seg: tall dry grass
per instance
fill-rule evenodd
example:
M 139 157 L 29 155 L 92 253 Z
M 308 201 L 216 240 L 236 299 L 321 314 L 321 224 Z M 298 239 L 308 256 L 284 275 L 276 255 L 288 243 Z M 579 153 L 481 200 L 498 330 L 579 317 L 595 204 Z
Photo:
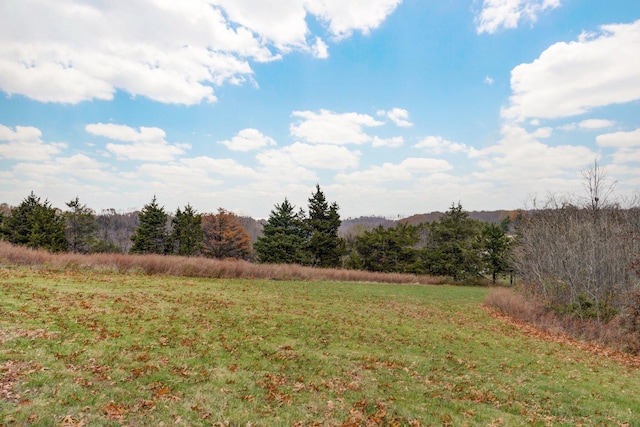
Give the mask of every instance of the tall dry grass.
M 199 257 L 188 257 L 152 255 L 104 254 L 81 254 L 69 253 L 55 254 L 40 250 L 36 250 L 0 241 L 0 263 L 30 266 L 56 270 L 80 270 L 111 271 L 121 273 L 143 273 L 151 275 L 168 275 L 190 277 L 265 279 L 270 280 L 313 280 L 427 284 L 443 284 L 446 279 L 430 276 L 389 273 L 381 273 L 341 269 L 325 269 L 285 264 L 256 264 L 240 260 L 222 260 Z
M 640 335 L 630 330 L 623 324 L 624 320 L 623 316 L 618 315 L 608 322 L 598 321 L 594 319 L 582 319 L 565 315 L 560 315 L 549 309 L 541 302 L 533 298 L 526 298 L 520 293 L 511 288 L 498 288 L 486 296 L 485 305 L 517 321 L 522 321 L 554 334 L 562 334 L 601 346 L 632 354 L 640 354 Z

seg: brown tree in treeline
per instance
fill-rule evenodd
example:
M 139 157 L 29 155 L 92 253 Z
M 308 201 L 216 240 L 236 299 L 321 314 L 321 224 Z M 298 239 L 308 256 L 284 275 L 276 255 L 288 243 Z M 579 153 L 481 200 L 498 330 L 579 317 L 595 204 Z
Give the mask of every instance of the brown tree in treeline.
M 202 250 L 204 256 L 216 258 L 231 258 L 249 260 L 252 255 L 252 251 L 251 238 L 235 214 L 219 207 L 217 214 L 202 215 L 202 227 L 204 235 L 204 242 Z

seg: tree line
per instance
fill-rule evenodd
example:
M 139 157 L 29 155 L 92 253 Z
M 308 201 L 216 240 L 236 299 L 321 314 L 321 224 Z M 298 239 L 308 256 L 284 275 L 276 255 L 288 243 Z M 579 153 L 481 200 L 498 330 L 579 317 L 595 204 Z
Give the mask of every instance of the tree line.
M 48 200 L 43 200 L 32 192 L 16 208 L 10 208 L 3 204 L 0 210 L 0 238 L 15 244 L 57 252 L 67 251 L 81 253 L 122 252 L 124 247 L 131 254 L 151 253 L 156 254 L 192 256 L 204 256 L 217 258 L 254 259 L 264 262 L 287 262 L 288 259 L 273 260 L 269 255 L 268 243 L 264 244 L 255 252 L 252 246 L 252 235 L 256 234 L 256 223 L 221 208 L 214 214 L 200 214 L 189 204 L 173 213 L 169 213 L 160 205 L 155 197 L 138 212 L 127 214 L 118 214 L 112 209 L 104 211 L 102 215 L 98 215 L 77 197 L 66 204 L 68 209 L 64 211 L 53 207 Z M 300 257 L 290 259 L 296 263 L 324 266 L 336 266 L 336 260 L 340 258 L 342 241 L 337 237 L 337 230 L 340 225 L 337 203 L 328 204 L 319 185 L 310 199 L 309 211 L 310 217 L 306 219 L 299 218 L 304 225 L 304 235 L 309 239 L 299 251 Z
M 471 219 L 460 203 L 454 204 L 436 220 L 415 225 L 401 222 L 349 234 L 344 238 L 337 233 L 341 223 L 338 203 L 328 201 L 318 184 L 308 200 L 307 210 L 293 206 L 286 198 L 274 207 L 256 239 L 250 237 L 240 218 L 222 208 L 216 213 L 200 214 L 189 204 L 170 214 L 153 198 L 139 213 L 117 216 L 113 210 L 99 216 L 76 198 L 66 204 L 68 210 L 61 212 L 32 193 L 18 206 L 7 211 L 0 205 L 0 238 L 15 244 L 52 251 L 93 252 L 119 252 L 127 242 L 127 252 L 242 259 L 264 263 L 286 263 L 322 267 L 336 267 L 374 271 L 449 276 L 455 281 L 470 283 L 486 277 L 495 283 L 501 278 L 519 277 L 526 295 L 558 313 L 606 321 L 640 302 L 640 212 L 638 199 L 623 201 L 613 199 L 614 184 L 608 184 L 603 170 L 596 163 L 583 173 L 587 198 L 553 197 L 497 224 Z M 640 308 L 631 325 L 640 332 Z M 117 234 L 110 231 L 117 221 Z
M 62 212 L 32 193 L 6 215 L 0 216 L 0 237 L 12 243 L 56 252 L 63 251 L 84 253 L 121 251 L 123 240 L 129 240 L 128 252 L 132 254 L 155 254 L 242 259 L 265 263 L 286 263 L 322 267 L 340 267 L 373 271 L 451 276 L 455 280 L 467 280 L 489 275 L 495 281 L 497 276 L 509 271 L 511 241 L 506 234 L 508 223 L 492 224 L 470 219 L 460 204 L 452 206 L 438 221 L 416 225 L 400 224 L 390 227 L 378 227 L 344 239 L 337 234 L 341 223 L 338 203 L 328 201 L 318 184 L 308 200 L 307 211 L 292 205 L 287 198 L 273 208 L 254 244 L 237 215 L 220 208 L 216 214 L 200 214 L 189 204 L 170 213 L 160 206 L 155 196 L 136 215 L 121 217 L 111 210 L 99 216 L 76 198 L 65 204 L 68 209 Z M 114 238 L 108 231 L 115 221 L 120 221 L 118 230 L 123 230 Z

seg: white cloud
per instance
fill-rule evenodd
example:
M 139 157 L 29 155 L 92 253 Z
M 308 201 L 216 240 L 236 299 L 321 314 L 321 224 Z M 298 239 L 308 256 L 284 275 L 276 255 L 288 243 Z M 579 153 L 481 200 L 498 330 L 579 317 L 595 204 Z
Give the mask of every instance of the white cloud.
M 596 139 L 597 144 L 602 147 L 612 147 L 623 148 L 640 147 L 640 129 L 636 129 L 635 131 L 625 132 L 618 132 L 605 134 L 597 136 Z
M 534 138 L 538 138 L 545 139 L 551 137 L 553 130 L 551 127 L 542 127 L 537 129 L 531 134 Z
M 338 174 L 335 181 L 349 185 L 387 183 L 391 181 L 409 181 L 413 180 L 418 176 L 429 175 L 451 170 L 452 166 L 446 160 L 425 158 L 408 158 L 398 164 L 386 163 L 380 166 L 374 166 L 369 169 L 361 171 L 357 171 L 347 174 Z
M 373 147 L 382 147 L 384 146 L 393 148 L 400 147 L 404 144 L 404 137 L 400 136 L 388 138 L 381 138 L 374 135 L 372 142 L 371 142 Z
M 0 158 L 15 160 L 44 161 L 48 159 L 52 156 L 61 152 L 67 145 L 63 143 L 51 143 L 45 144 L 41 139 L 42 134 L 40 130 L 34 127 L 16 126 L 15 130 L 0 124 Z
M 602 119 L 588 119 L 580 122 L 578 126 L 583 129 L 600 129 L 613 126 L 616 122 L 614 121 Z
M 290 131 L 292 135 L 301 138 L 310 143 L 331 144 L 335 145 L 354 144 L 363 144 L 371 141 L 372 137 L 365 132 L 363 128 L 382 126 L 383 122 L 377 121 L 372 117 L 366 114 L 350 113 L 337 113 L 321 109 L 319 113 L 308 111 L 293 111 L 292 116 L 302 119 L 302 121 L 296 124 L 291 124 Z
M 275 140 L 263 134 L 256 129 L 248 128 L 242 130 L 230 140 L 221 141 L 220 143 L 232 150 L 246 152 L 259 149 L 263 147 L 277 145 Z
M 350 168 L 354 168 L 358 166 L 361 153 L 358 151 L 352 151 L 344 147 L 334 145 L 324 144 L 313 145 L 296 142 L 296 143 L 278 150 L 271 150 L 260 153 L 255 157 L 264 165 L 275 165 L 279 163 L 285 168 L 289 165 L 297 165 L 305 168 L 318 169 L 343 170 Z
M 386 116 L 395 124 L 399 127 L 410 127 L 414 125 L 409 119 L 409 113 L 406 109 L 396 108 L 391 109 L 393 110 L 387 111 L 381 110 L 376 113 L 380 116 Z
M 258 175 L 253 169 L 243 165 L 232 159 L 220 159 L 203 156 L 200 157 L 180 159 L 179 164 L 183 165 L 189 169 L 209 174 L 219 175 L 227 178 L 242 179 L 254 179 L 258 177 Z
M 522 21 L 527 21 L 531 23 L 535 23 L 539 14 L 549 9 L 553 9 L 560 6 L 560 0 L 484 0 L 482 9 L 476 19 L 476 29 L 479 34 L 486 32 L 490 34 L 494 33 L 502 29 L 512 29 L 517 28 Z
M 485 76 L 484 83 L 488 85 L 493 85 L 494 81 L 494 79 L 488 76 L 486 78 Z
M 611 156 L 613 163 L 617 164 L 634 163 L 640 163 L 640 149 L 635 149 L 623 148 L 618 150 Z M 637 168 L 634 173 L 631 174 L 632 179 L 638 180 Z
M 523 120 L 527 118 L 555 118 L 572 116 L 582 114 L 597 107 L 628 102 L 640 99 L 640 61 L 629 60 L 638 56 L 640 49 L 640 20 L 630 24 L 602 25 L 600 35 L 583 35 L 576 41 L 568 43 L 560 42 L 549 47 L 533 63 L 521 64 L 513 69 L 511 75 L 512 94 L 509 107 L 502 111 L 503 116 L 510 119 Z
M 277 47 L 284 50 L 294 46 L 305 46 L 305 40 L 308 30 L 305 20 L 306 16 L 305 6 L 302 1 L 280 0 L 265 0 L 256 2 L 255 0 L 216 0 L 213 2 L 224 9 L 230 21 L 237 23 L 266 39 L 271 41 Z
M 32 163 L 19 163 L 13 168 L 13 172 L 37 180 L 60 182 L 58 181 L 71 182 L 69 181 L 88 183 L 88 182 L 113 183 L 117 180 L 114 175 L 109 169 L 109 165 L 98 161 L 83 154 L 76 154 L 70 157 L 59 157 L 46 162 Z
M 425 148 L 429 152 L 434 154 L 467 152 L 470 149 L 464 144 L 451 141 L 445 139 L 440 136 L 427 136 L 418 143 L 414 145 L 414 148 Z
M 322 0 L 304 2 L 307 10 L 328 24 L 329 29 L 336 39 L 341 39 L 350 36 L 353 31 L 359 31 L 367 35 L 371 30 L 378 28 L 388 15 L 390 15 L 403 0 Z
M 314 56 L 319 59 L 327 59 L 329 56 L 328 51 L 328 47 L 326 44 L 320 37 L 316 37 L 316 40 L 314 44 L 311 49 Z
M 582 121 L 578 122 L 569 123 L 565 125 L 560 126 L 557 128 L 566 131 L 572 131 L 577 129 L 584 130 L 595 130 L 613 126 L 616 122 L 611 120 L 599 119 L 587 119 Z
M 477 160 L 478 164 L 485 171 L 476 175 L 479 179 L 504 183 L 509 186 L 517 188 L 521 194 L 523 188 L 528 188 L 532 193 L 550 190 L 558 188 L 545 188 L 547 184 L 560 185 L 570 185 L 577 172 L 597 158 L 597 153 L 584 146 L 563 145 L 553 146 L 542 143 L 535 134 L 529 133 L 522 127 L 513 125 L 505 125 L 502 129 L 502 139 L 495 144 L 480 150 L 471 149 L 469 156 Z
M 367 32 L 379 26 L 394 9 L 401 0 L 355 0 L 311 2 L 304 0 L 275 0 L 258 2 L 251 0 L 183 0 L 175 2 L 161 0 L 87 3 L 80 0 L 62 0 L 54 2 L 44 2 L 37 0 L 5 0 L 0 17 L 0 90 L 10 94 L 20 94 L 42 102 L 76 103 L 92 99 L 111 100 L 118 89 L 135 96 L 144 96 L 159 102 L 193 105 L 203 101 L 216 102 L 215 88 L 226 83 L 237 84 L 254 80 L 250 61 L 264 62 L 278 59 L 293 50 L 309 52 L 318 58 L 328 57 L 327 45 L 319 36 L 311 34 L 306 22 L 307 16 L 312 13 L 328 25 L 329 31 L 337 38 L 346 37 L 353 31 Z
M 187 144 L 170 144 L 165 140 L 166 134 L 162 129 L 154 127 L 140 127 L 139 131 L 128 126 L 112 124 L 97 123 L 85 125 L 85 130 L 93 135 L 100 136 L 119 141 L 130 142 L 130 144 L 123 144 L 107 143 L 106 148 L 110 153 L 115 154 L 119 159 L 149 161 L 156 162 L 169 161 L 184 153 L 191 147 Z

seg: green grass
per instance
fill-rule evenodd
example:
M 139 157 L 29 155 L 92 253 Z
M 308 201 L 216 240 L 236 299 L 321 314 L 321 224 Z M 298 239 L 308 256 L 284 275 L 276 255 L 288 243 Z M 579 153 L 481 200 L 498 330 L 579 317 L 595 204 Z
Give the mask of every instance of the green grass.
M 488 288 L 468 287 L 225 279 L 188 279 L 184 277 L 129 275 L 74 271 L 65 273 L 6 266 L 0 268 L 0 425 L 174 425 L 376 425 L 506 425 L 640 425 L 640 378 L 638 371 L 561 343 L 539 341 L 489 316 L 481 307 Z

